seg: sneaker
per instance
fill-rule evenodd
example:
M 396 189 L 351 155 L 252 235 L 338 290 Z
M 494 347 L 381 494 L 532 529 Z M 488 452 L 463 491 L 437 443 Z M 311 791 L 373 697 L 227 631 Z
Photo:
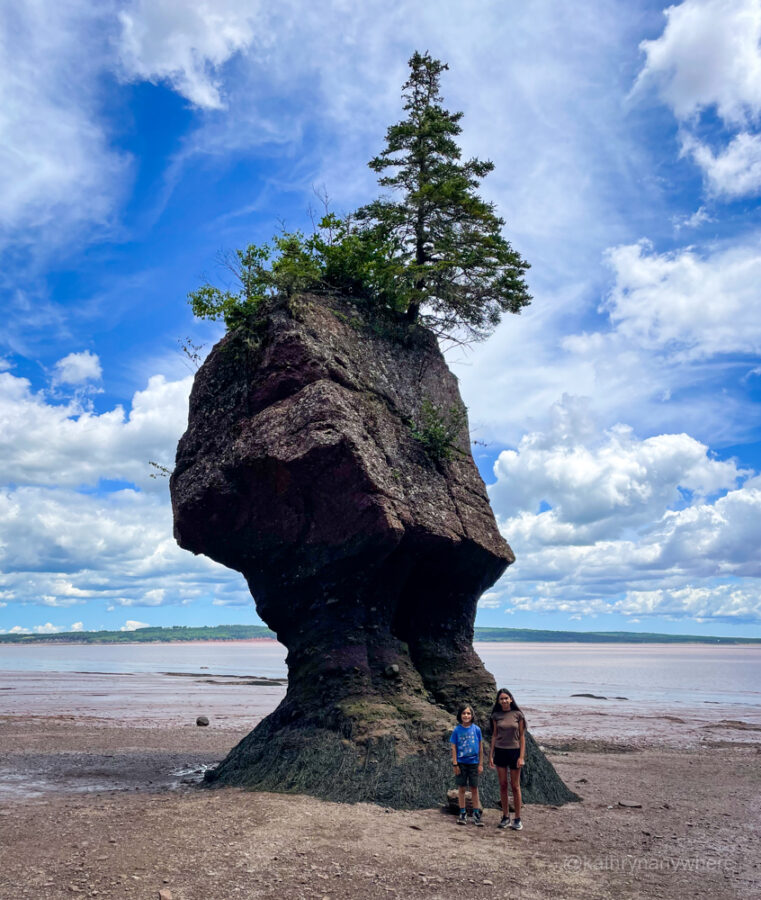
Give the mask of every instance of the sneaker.
M 466 813 L 465 811 L 461 811 L 458 816 L 457 823 L 459 825 L 466 825 L 467 822 Z
M 497 827 L 501 829 L 507 828 L 510 824 L 510 820 L 508 816 L 503 816 L 500 822 Z
M 473 824 L 479 827 L 483 827 L 484 824 L 482 820 L 482 809 L 476 809 L 473 813 Z
M 516 818 L 513 822 L 511 826 L 510 826 L 512 830 L 522 830 L 523 826 L 520 818 Z

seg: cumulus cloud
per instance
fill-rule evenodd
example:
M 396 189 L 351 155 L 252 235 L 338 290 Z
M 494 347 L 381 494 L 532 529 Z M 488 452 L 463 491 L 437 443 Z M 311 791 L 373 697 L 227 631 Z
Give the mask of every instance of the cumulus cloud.
M 0 491 L 0 589 L 8 603 L 24 602 L 64 608 L 96 600 L 118 606 L 154 606 L 180 603 L 199 596 L 214 597 L 224 588 L 247 593 L 242 577 L 202 556 L 196 557 L 180 549 L 172 537 L 171 507 L 166 496 L 126 490 L 100 496 L 44 487 L 22 487 Z
M 100 380 L 102 376 L 102 369 L 98 355 L 88 351 L 84 351 L 77 353 L 70 353 L 55 363 L 53 380 L 54 384 L 81 385 L 88 382 Z
M 148 623 L 144 623 L 136 620 L 127 620 L 124 625 L 120 629 L 120 631 L 125 632 L 129 632 L 134 631 L 140 628 L 150 627 Z
M 38 634 L 51 634 L 60 632 L 61 628 L 55 626 L 51 623 L 48 623 L 34 627 L 34 632 Z
M 241 577 L 203 557 L 194 557 L 181 550 L 173 539 L 171 515 L 165 481 L 150 479 L 149 459 L 171 461 L 178 439 L 185 427 L 190 377 L 172 383 L 159 375 L 149 379 L 146 389 L 135 393 L 128 413 L 120 407 L 100 414 L 81 410 L 76 403 L 50 404 L 43 392 L 33 393 L 28 381 L 0 372 L 0 443 L 6 486 L 0 490 L 0 595 L 5 603 L 30 603 L 49 608 L 67 608 L 98 600 L 116 607 L 152 607 L 190 602 L 200 597 L 218 597 L 252 603 Z M 62 369 L 72 381 L 100 370 L 97 356 L 71 353 Z M 129 482 L 143 489 L 108 489 L 112 482 Z
M 250 0 L 218 0 L 212 5 L 196 3 L 191 0 L 132 0 L 119 14 L 121 33 L 118 44 L 122 65 L 127 76 L 135 80 L 164 81 L 193 104 L 204 109 L 217 109 L 224 105 L 216 72 L 235 54 L 250 45 L 254 37 L 254 22 L 262 16 L 258 6 Z
M 761 244 L 755 242 L 732 246 L 704 254 L 688 248 L 669 253 L 657 254 L 646 240 L 608 250 L 607 259 L 616 280 L 603 306 L 618 334 L 644 348 L 680 350 L 693 357 L 704 358 L 723 353 L 760 353 L 761 347 Z
M 761 188 L 761 135 L 750 130 L 757 126 L 761 107 L 761 7 L 756 0 L 687 0 L 665 10 L 667 25 L 659 38 L 640 44 L 646 59 L 635 86 L 635 93 L 652 83 L 683 125 L 681 141 L 683 153 L 691 156 L 703 172 L 709 193 L 718 198 L 730 199 L 757 194 Z M 727 130 L 736 132 L 727 145 L 717 151 L 699 137 L 700 113 L 714 109 Z
M 715 196 L 731 199 L 746 196 L 753 196 L 761 192 L 761 135 L 742 132 L 733 138 L 729 145 L 718 153 L 714 153 L 709 146 L 687 135 L 682 143 L 683 152 L 690 154 L 704 172 L 709 192 Z
M 530 596 L 522 595 L 509 598 L 506 613 L 524 612 L 561 613 L 574 620 L 581 620 L 613 613 L 625 616 L 631 623 L 649 620 L 719 622 L 737 625 L 756 624 L 761 620 L 761 592 L 756 581 L 748 580 L 730 583 L 712 579 L 683 587 L 624 590 L 616 596 L 590 594 L 587 587 L 584 591 L 576 591 L 565 585 L 537 583 L 536 593 Z
M 511 610 L 564 613 L 584 616 L 605 613 L 761 622 L 761 564 L 754 549 L 761 540 L 761 478 L 738 468 L 734 462 L 714 459 L 706 446 L 685 434 L 657 435 L 640 441 L 628 427 L 617 426 L 596 437 L 568 403 L 554 430 L 526 435 L 516 450 L 501 453 L 495 465 L 496 482 L 489 490 L 501 530 L 514 549 L 518 559 L 492 593 Z
M 569 398 L 554 407 L 554 428 L 548 432 L 530 433 L 524 436 L 517 449 L 502 451 L 495 464 L 496 484 L 490 488 L 491 497 L 502 515 L 536 514 L 535 519 L 553 523 L 552 543 L 578 543 L 582 540 L 619 536 L 659 517 L 670 507 L 683 504 L 686 496 L 699 500 L 735 487 L 740 479 L 750 473 L 739 469 L 733 461 L 720 461 L 711 457 L 707 447 L 686 434 L 658 435 L 640 441 L 629 426 L 618 425 L 598 435 L 592 418 Z M 568 541 L 563 540 L 564 526 L 569 526 Z
M 150 378 L 145 389 L 135 393 L 128 413 L 120 406 L 100 414 L 82 410 L 77 403 L 50 404 L 43 393 L 32 391 L 30 383 L 9 373 L 0 373 L 0 452 L 4 460 L 4 478 L 13 485 L 42 484 L 75 487 L 98 484 L 101 479 L 129 481 L 145 490 L 163 490 L 165 486 L 150 477 L 149 460 L 171 465 L 178 438 L 184 430 L 187 420 L 187 399 L 192 381 L 190 376 L 178 381 L 170 381 L 159 375 Z M 101 369 L 96 356 L 86 354 L 70 354 L 64 371 L 72 378 Z
M 647 59 L 638 79 L 638 88 L 654 82 L 663 99 L 680 119 L 688 119 L 703 109 L 714 106 L 724 121 L 740 124 L 756 117 L 761 110 L 761 8 L 756 0 L 687 0 L 664 10 L 666 25 L 662 35 L 657 39 L 642 42 L 640 46 Z
M 70 628 L 71 632 L 81 632 L 85 630 L 83 622 L 79 621 L 72 624 Z
M 498 609 L 502 604 L 499 592 L 488 592 L 483 594 L 478 601 L 478 609 Z

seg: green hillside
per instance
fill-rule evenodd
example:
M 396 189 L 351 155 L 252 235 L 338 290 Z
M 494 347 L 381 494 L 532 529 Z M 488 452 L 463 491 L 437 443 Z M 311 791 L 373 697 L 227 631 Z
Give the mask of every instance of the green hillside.
M 147 642 L 222 641 L 244 640 L 255 638 L 274 638 L 275 634 L 265 626 L 245 625 L 220 625 L 199 627 L 176 626 L 168 627 L 146 627 L 131 631 L 66 632 L 41 635 L 13 634 L 0 635 L 0 642 L 19 644 L 42 643 L 124 643 Z M 495 627 L 475 627 L 475 641 L 508 642 L 603 643 L 644 643 L 761 644 L 761 638 L 745 638 L 622 632 L 584 632 L 519 629 Z

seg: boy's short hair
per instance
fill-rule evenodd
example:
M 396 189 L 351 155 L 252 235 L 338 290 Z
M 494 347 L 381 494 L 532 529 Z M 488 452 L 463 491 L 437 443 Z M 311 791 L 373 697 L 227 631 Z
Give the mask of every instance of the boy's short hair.
M 456 717 L 458 722 L 462 725 L 462 713 L 466 710 L 470 710 L 474 721 L 475 719 L 475 713 L 473 707 L 469 704 L 463 704 L 458 710 Z

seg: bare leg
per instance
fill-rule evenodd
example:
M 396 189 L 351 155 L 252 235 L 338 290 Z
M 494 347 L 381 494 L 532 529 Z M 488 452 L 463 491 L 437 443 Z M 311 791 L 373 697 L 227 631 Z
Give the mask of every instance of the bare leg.
M 521 816 L 521 806 L 522 802 L 520 782 L 520 769 L 510 769 L 510 779 L 513 796 L 515 814 L 515 818 L 519 819 Z
M 508 777 L 508 771 L 506 767 L 497 766 L 497 770 L 499 782 L 501 804 L 504 817 L 509 817 Z
M 459 808 L 463 810 L 466 806 L 466 802 L 465 798 L 466 788 L 462 786 L 458 788 L 458 792 Z
M 479 792 L 477 787 L 471 787 L 472 805 L 473 810 L 480 809 L 481 805 L 480 803 Z

